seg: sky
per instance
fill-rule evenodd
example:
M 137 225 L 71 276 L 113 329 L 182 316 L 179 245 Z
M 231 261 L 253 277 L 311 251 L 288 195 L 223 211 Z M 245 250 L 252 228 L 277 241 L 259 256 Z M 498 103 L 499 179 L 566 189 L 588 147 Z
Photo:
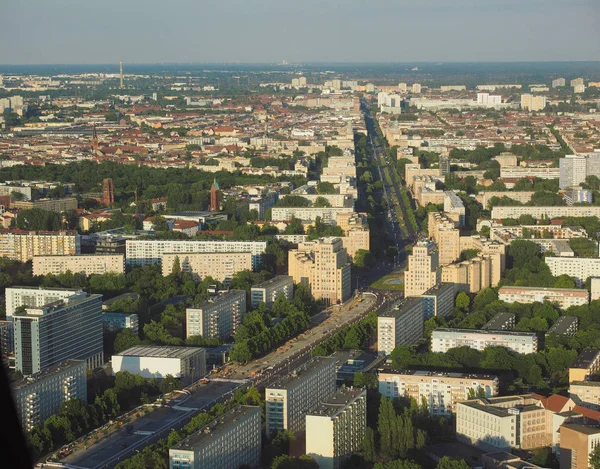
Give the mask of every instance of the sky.
M 165 0 L 4 0 L 0 12 L 0 64 L 101 64 L 118 62 L 121 57 L 125 63 L 209 63 L 322 62 L 354 62 L 573 61 L 600 60 L 600 0 Z

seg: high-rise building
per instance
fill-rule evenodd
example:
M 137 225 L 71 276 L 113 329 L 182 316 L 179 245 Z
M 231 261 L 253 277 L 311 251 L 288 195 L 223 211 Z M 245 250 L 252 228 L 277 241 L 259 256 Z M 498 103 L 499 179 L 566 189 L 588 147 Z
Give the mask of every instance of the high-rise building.
M 83 292 L 39 307 L 28 307 L 23 312 L 18 311 L 13 314 L 16 367 L 26 376 L 47 370 L 66 360 L 72 359 L 85 360 L 89 369 L 97 368 L 103 364 L 102 295 L 89 295 Z
M 81 253 L 80 235 L 75 231 L 50 232 L 40 231 L 41 232 L 16 230 L 14 231 L 5 231 L 0 233 L 0 257 L 25 262 L 32 260 L 34 256 L 47 255 L 76 255 Z
M 414 83 L 411 89 L 412 93 L 417 94 L 421 93 L 422 89 L 422 88 L 421 84 L 417 83 Z
M 108 178 L 103 180 L 103 196 L 102 200 L 103 204 L 109 206 L 114 203 L 114 184 L 112 179 Z
M 463 202 L 461 198 L 455 193 L 451 191 L 444 191 L 444 214 L 448 217 L 455 221 L 460 226 L 464 226 L 466 210 Z
M 477 350 L 482 351 L 487 347 L 493 346 L 506 348 L 520 354 L 529 354 L 537 352 L 538 341 L 536 333 L 528 332 L 498 331 L 494 331 L 470 329 L 461 329 L 439 328 L 432 331 L 431 342 L 431 351 L 437 353 L 445 353 L 451 349 L 461 347 L 469 347 Z
M 293 298 L 293 280 L 292 276 L 280 275 L 259 284 L 251 287 L 251 304 L 253 309 L 257 308 L 260 303 L 264 303 L 270 309 L 272 308 L 273 304 L 281 295 L 290 302 Z
M 241 271 L 253 269 L 252 256 L 251 252 L 227 253 L 214 253 L 195 253 L 163 254 L 161 261 L 162 271 L 163 277 L 171 274 L 177 258 L 179 261 L 180 267 L 182 272 L 190 273 L 198 281 L 210 276 L 215 280 L 221 282 L 226 282 L 231 280 L 235 274 Z
M 420 296 L 423 304 L 423 318 L 425 321 L 433 316 L 446 317 L 454 307 L 456 292 L 456 285 L 452 283 L 441 283 L 428 290 Z
M 575 78 L 577 79 L 572 79 L 570 82 L 570 86 L 573 87 L 584 85 L 584 79 L 582 78 Z
M 334 393 L 336 389 L 336 362 L 334 358 L 315 357 L 296 370 L 269 386 L 265 391 L 266 417 L 266 432 L 269 437 L 278 430 L 289 429 L 296 433 L 305 431 L 306 415 Z
M 439 264 L 442 266 L 453 263 L 459 259 L 461 255 L 460 232 L 454 220 L 450 220 L 446 215 L 438 212 L 430 212 L 428 215 L 428 233 L 430 237 L 436 244 L 439 250 Z
M 544 260 L 550 269 L 552 275 L 557 277 L 565 274 L 574 279 L 577 286 L 581 288 L 589 277 L 600 277 L 600 258 L 566 257 L 545 257 Z
M 401 398 L 413 399 L 419 404 L 425 399 L 430 414 L 434 415 L 449 416 L 456 411 L 456 406 L 458 402 L 468 399 L 470 395 L 488 398 L 498 395 L 499 385 L 499 380 L 497 376 L 493 375 L 422 371 L 421 370 L 399 371 L 385 369 L 378 371 L 379 392 L 390 399 Z
M 391 305 L 387 310 L 383 311 L 378 314 L 378 353 L 384 355 L 389 355 L 397 346 L 404 345 L 417 345 L 423 337 L 424 325 L 423 302 L 421 298 L 409 297 Z
M 61 404 L 73 399 L 79 399 L 85 404 L 87 400 L 86 362 L 79 360 L 68 360 L 47 370 L 22 379 L 11 384 L 12 392 L 18 415 L 24 430 L 31 431 L 35 426 L 43 424 L 46 419 L 58 412 Z
M 12 321 L 0 321 L 0 360 L 5 359 L 9 356 L 8 355 L 14 351 L 14 336 L 13 325 Z
M 169 449 L 169 469 L 236 469 L 247 466 L 253 468 L 260 466 L 261 454 L 261 429 L 262 411 L 260 406 L 238 406 L 203 427 Z
M 439 253 L 434 243 L 429 241 L 421 241 L 414 246 L 412 254 L 408 257 L 408 268 L 405 272 L 405 296 L 417 296 L 424 293 L 438 283 L 439 276 L 438 272 L 439 262 Z
M 342 463 L 361 449 L 366 432 L 366 390 L 358 388 L 342 388 L 323 402 L 306 416 L 306 454 L 315 459 L 320 469 L 339 469 Z
M 522 94 L 521 97 L 521 106 L 522 110 L 535 111 L 540 111 L 546 107 L 547 101 L 546 96 L 528 94 Z
M 450 174 L 450 158 L 446 156 L 440 156 L 439 159 L 439 164 L 441 172 L 441 175 L 445 177 L 446 175 Z
M 557 78 L 552 81 L 552 86 L 553 88 L 560 87 L 564 87 L 566 84 L 566 80 L 563 78 Z
M 210 202 L 209 211 L 213 212 L 217 212 L 221 210 L 221 192 L 220 187 L 215 177 L 210 189 Z
M 243 290 L 232 290 L 213 298 L 199 305 L 186 309 L 186 333 L 187 337 L 195 336 L 199 335 L 206 338 L 217 338 L 226 339 L 233 336 L 238 325 L 241 323 L 243 316 L 246 312 L 246 292 Z
M 289 264 L 289 274 L 293 279 L 294 283 L 304 283 L 309 289 L 314 298 L 332 304 L 346 301 L 351 295 L 351 268 L 341 237 L 326 237 L 310 242 L 300 243 L 297 250 L 290 250 L 288 254 Z
M 99 147 L 99 142 L 96 129 L 96 128 L 95 124 L 93 127 L 92 142 L 92 149 L 94 153 L 98 151 Z
M 47 304 L 53 303 L 63 299 L 84 294 L 84 292 L 80 289 L 43 288 L 39 287 L 13 286 L 5 289 L 6 309 L 6 315 L 8 319 L 13 316 L 17 308 L 24 306 L 27 307 L 39 308 Z
M 120 89 L 123 89 L 124 87 L 124 82 L 123 84 L 124 79 L 123 68 L 123 62 L 121 58 L 120 63 Z
M 560 175 L 559 180 L 559 187 L 562 189 L 579 186 L 581 183 L 585 182 L 587 175 L 587 158 L 582 155 L 567 155 L 559 160 Z

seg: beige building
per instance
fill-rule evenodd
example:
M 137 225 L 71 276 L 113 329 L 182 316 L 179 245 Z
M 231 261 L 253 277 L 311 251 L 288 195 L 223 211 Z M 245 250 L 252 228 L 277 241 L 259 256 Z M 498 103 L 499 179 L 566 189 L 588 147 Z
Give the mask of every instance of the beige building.
M 513 218 L 517 219 L 522 215 L 530 215 L 537 219 L 545 217 L 550 219 L 564 217 L 577 217 L 600 216 L 600 207 L 587 205 L 580 206 L 513 206 L 498 206 L 492 208 L 491 218 L 496 219 Z M 556 176 L 552 178 L 558 178 L 558 174 Z
M 423 302 L 422 298 L 409 297 L 391 305 L 387 310 L 383 311 L 378 314 L 378 353 L 384 355 L 390 355 L 394 348 L 401 345 L 416 345 L 423 339 L 424 327 L 424 319 Z
M 345 248 L 350 259 L 352 259 L 355 255 L 358 250 L 363 250 L 370 251 L 370 230 L 363 228 L 351 228 L 345 232 L 345 236 L 341 238 L 343 243 L 343 247 Z
M 267 308 L 271 309 L 276 300 L 282 295 L 290 302 L 293 298 L 293 279 L 289 276 L 279 275 L 257 285 L 251 286 L 251 305 L 253 309 L 257 308 L 261 302 L 266 304 Z
M 366 390 L 358 388 L 342 388 L 329 398 L 325 400 L 315 409 L 306 416 L 306 454 L 315 459 L 320 469 L 339 469 L 342 463 L 354 453 L 361 450 L 366 431 Z
M 233 252 L 225 253 L 211 252 L 213 253 L 173 253 L 163 254 L 161 258 L 162 274 L 166 276 L 172 273 L 173 267 L 175 263 L 175 258 L 179 260 L 180 267 L 182 272 L 191 273 L 197 281 L 209 276 L 215 280 L 221 282 L 231 280 L 235 274 L 241 271 L 253 269 L 252 261 L 254 256 L 249 252 L 241 252 L 237 253 Z
M 476 293 L 485 288 L 496 286 L 491 282 L 494 278 L 494 272 L 493 267 L 500 264 L 500 255 L 491 256 L 489 255 L 483 255 L 455 264 L 443 266 L 441 270 L 441 282 L 456 283 L 458 290 L 472 293 Z M 496 262 L 493 261 L 496 256 Z
M 238 325 L 241 323 L 243 316 L 246 312 L 246 292 L 243 290 L 230 290 L 199 305 L 186 309 L 186 337 L 197 336 L 199 335 L 206 338 L 216 338 L 227 339 L 233 336 Z
M 405 371 L 383 370 L 378 372 L 379 392 L 383 395 L 391 399 L 399 397 L 413 399 L 420 405 L 424 398 L 427 403 L 430 414 L 434 415 L 449 416 L 456 412 L 457 403 L 469 399 L 469 393 L 476 397 L 482 393 L 488 398 L 498 395 L 499 380 L 497 376 L 491 375 L 436 372 L 416 370 Z
M 600 443 L 600 428 L 593 426 L 586 426 L 574 423 L 568 423 L 562 425 L 559 430 L 560 434 L 560 453 L 559 457 L 560 469 L 586 469 L 590 468 L 589 459 L 591 453 Z
M 538 111 L 543 110 L 546 106 L 546 97 L 540 95 L 522 94 L 521 97 L 521 106 L 522 110 L 534 111 Z
M 51 274 L 56 275 L 64 274 L 68 271 L 74 273 L 82 273 L 88 276 L 95 274 L 101 275 L 108 273 L 124 274 L 125 270 L 125 266 L 124 255 L 120 254 L 112 255 L 66 255 L 34 256 L 32 265 L 34 276 Z
M 10 259 L 25 262 L 32 260 L 35 256 L 56 255 L 77 255 L 81 253 L 80 240 L 80 236 L 74 231 L 50 232 L 13 230 L 9 231 L 0 232 L 0 256 Z
M 441 173 L 441 168 L 433 168 L 423 169 L 420 164 L 407 164 L 405 168 L 405 177 L 406 183 L 413 191 L 414 178 L 418 176 L 430 176 L 441 181 L 443 177 Z
M 523 303 L 546 302 L 557 303 L 561 309 L 566 309 L 572 306 L 586 305 L 589 301 L 589 292 L 584 289 L 545 288 L 539 287 L 504 286 L 499 289 L 499 300 L 511 303 Z
M 450 264 L 460 259 L 461 253 L 460 231 L 456 226 L 455 222 L 451 220 L 446 216 L 438 212 L 430 212 L 428 215 L 428 231 L 429 235 L 437 245 L 439 250 L 439 262 L 441 266 Z
M 588 381 L 589 378 L 599 373 L 600 369 L 600 351 L 592 350 L 583 350 L 569 369 L 569 381 L 570 383 L 578 381 Z
M 289 275 L 293 278 L 294 284 L 303 283 L 307 285 L 314 298 L 332 304 L 346 301 L 351 295 L 351 268 L 341 237 L 327 237 L 310 242 L 300 243 L 297 250 L 290 250 L 288 254 L 288 261 Z
M 11 207 L 23 210 L 38 209 L 60 213 L 71 210 L 77 210 L 77 199 L 73 197 L 57 199 L 42 199 L 31 201 L 17 201 L 11 202 Z
M 169 469 L 237 469 L 242 466 L 259 467 L 261 459 L 261 429 L 262 411 L 259 406 L 238 406 L 221 416 L 216 418 L 206 426 L 202 428 L 169 449 Z
M 417 243 L 413 248 L 412 254 L 408 258 L 408 268 L 405 272 L 405 296 L 417 296 L 424 293 L 439 282 L 439 274 L 438 270 L 439 264 L 439 253 L 434 243 L 429 241 L 423 241 Z
M 514 167 L 518 166 L 518 157 L 510 152 L 503 152 L 492 159 L 499 163 L 500 167 Z
M 266 432 L 269 437 L 278 430 L 289 429 L 296 433 L 305 432 L 306 415 L 324 401 L 333 395 L 336 389 L 336 362 L 334 358 L 314 357 L 301 367 L 294 370 L 290 373 L 265 389 L 266 421 Z

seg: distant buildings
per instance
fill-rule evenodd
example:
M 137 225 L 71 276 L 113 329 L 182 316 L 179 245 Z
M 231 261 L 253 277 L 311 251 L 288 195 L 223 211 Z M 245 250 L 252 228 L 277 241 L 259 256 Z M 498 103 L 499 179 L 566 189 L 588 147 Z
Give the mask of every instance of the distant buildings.
M 261 429 L 262 411 L 259 406 L 238 406 L 208 424 L 169 449 L 169 469 L 237 469 L 245 466 L 253 468 L 260 466 L 261 456 Z
M 251 287 L 251 303 L 252 309 L 257 308 L 260 303 L 264 303 L 270 310 L 279 296 L 284 295 L 282 296 L 290 302 L 293 298 L 293 279 L 291 276 L 279 275 L 260 284 Z
M 293 279 L 294 283 L 304 283 L 309 289 L 314 298 L 332 304 L 344 302 L 351 296 L 351 268 L 341 237 L 328 237 L 300 244 L 297 249 L 288 251 L 288 266 L 289 274 Z
M 457 403 L 475 396 L 489 398 L 497 395 L 499 388 L 499 380 L 497 376 L 491 375 L 423 371 L 419 370 L 403 371 L 384 370 L 378 372 L 379 392 L 390 399 L 401 398 L 413 399 L 419 404 L 425 400 L 431 415 L 449 416 L 456 412 Z
M 522 110 L 531 111 L 539 111 L 543 110 L 546 106 L 546 97 L 544 96 L 528 94 L 522 94 L 521 97 L 521 106 Z
M 51 274 L 56 275 L 64 274 L 68 271 L 74 274 L 82 273 L 87 276 L 94 274 L 101 275 L 108 273 L 124 274 L 125 270 L 125 261 L 123 255 L 116 254 L 114 255 L 62 255 L 40 256 L 34 256 L 32 265 L 34 276 Z
M 567 155 L 559 160 L 559 166 L 560 170 L 559 179 L 559 187 L 562 189 L 578 187 L 581 184 L 585 182 L 588 176 L 595 176 L 600 177 L 600 150 L 596 150 L 590 153 L 571 155 Z
M 379 354 L 389 355 L 397 346 L 404 345 L 416 345 L 422 340 L 423 336 L 424 326 L 423 302 L 421 298 L 410 297 L 391 305 L 389 310 L 378 313 L 378 344 L 377 348 Z
M 297 433 L 305 431 L 306 415 L 324 401 L 334 394 L 336 387 L 336 366 L 334 358 L 314 357 L 304 365 L 282 379 L 266 388 L 265 393 L 266 415 L 266 432 L 269 437 L 278 430 L 288 429 Z
M 14 230 L 15 231 L 8 231 L 0 232 L 0 256 L 13 260 L 24 262 L 32 260 L 34 256 L 53 255 L 77 255 L 81 253 L 80 240 L 80 236 L 74 231 L 52 232 L 42 232 Z
M 194 379 L 202 377 L 206 374 L 206 364 L 205 349 L 193 347 L 159 346 L 147 346 L 139 345 L 112 356 L 112 365 L 113 375 L 119 372 L 126 371 L 133 374 L 138 374 L 145 378 L 164 378 L 168 375 L 178 378 L 187 377 Z
M 419 242 L 413 247 L 413 251 L 408 260 L 408 268 L 405 272 L 405 296 L 417 296 L 424 293 L 438 283 L 439 254 L 434 243 L 428 241 Z
M 251 252 L 208 252 L 206 253 L 189 253 L 163 254 L 161 260 L 162 273 L 164 277 L 172 273 L 176 260 L 178 260 L 181 271 L 192 274 L 197 281 L 209 276 L 215 280 L 221 282 L 231 281 L 234 275 L 239 272 L 253 269 L 253 256 Z
M 572 306 L 586 305 L 589 301 L 589 292 L 584 289 L 572 289 L 554 288 L 532 287 L 510 286 L 504 286 L 499 289 L 499 300 L 511 303 L 531 303 L 538 302 L 542 303 L 546 301 L 553 303 L 557 303 L 561 309 L 566 309 Z
M 600 207 L 594 206 L 576 206 L 572 207 L 564 206 L 496 206 L 492 208 L 491 219 L 499 219 L 512 218 L 517 219 L 522 215 L 530 215 L 537 219 L 545 217 L 550 219 L 564 217 L 577 217 L 600 216 Z
M 66 197 L 68 198 L 50 199 L 41 199 L 30 201 L 15 201 L 11 202 L 11 207 L 22 210 L 26 210 L 37 209 L 59 213 L 65 212 L 71 210 L 77 210 L 77 199 L 73 197 Z
M 103 365 L 102 316 L 102 295 L 90 295 L 81 293 L 40 306 L 26 308 L 24 312 L 16 311 L 13 315 L 15 351 L 15 365 L 25 376 L 47 370 L 68 359 L 86 360 L 88 368 L 93 369 Z
M 567 275 L 575 280 L 577 286 L 582 287 L 589 277 L 600 277 L 600 258 L 560 257 L 545 257 L 544 260 L 550 269 L 553 276 Z
M 500 346 L 521 354 L 536 353 L 538 344 L 537 334 L 529 332 L 495 331 L 464 329 L 456 329 L 441 328 L 433 330 L 431 341 L 431 352 L 444 353 L 453 348 L 466 346 L 477 350 L 482 351 L 489 346 Z
M 315 459 L 320 469 L 339 469 L 344 461 L 361 449 L 366 432 L 366 389 L 341 388 L 317 407 L 306 415 L 306 454 Z
M 86 362 L 79 360 L 67 360 L 47 370 L 12 383 L 11 387 L 19 418 L 24 430 L 31 431 L 35 426 L 42 425 L 46 419 L 59 411 L 61 404 L 73 399 L 79 399 L 85 404 L 87 400 L 87 391 Z
M 195 336 L 199 335 L 206 338 L 216 338 L 227 339 L 233 336 L 238 325 L 241 323 L 243 316 L 246 312 L 246 291 L 242 290 L 232 290 L 212 298 L 202 304 L 186 309 L 186 333 L 187 337 Z
M 564 87 L 566 84 L 566 80 L 563 78 L 557 78 L 552 81 L 552 87 L 555 88 L 560 87 Z
M 107 206 L 111 206 L 114 202 L 114 184 L 112 179 L 108 178 L 103 180 L 102 193 L 102 203 Z

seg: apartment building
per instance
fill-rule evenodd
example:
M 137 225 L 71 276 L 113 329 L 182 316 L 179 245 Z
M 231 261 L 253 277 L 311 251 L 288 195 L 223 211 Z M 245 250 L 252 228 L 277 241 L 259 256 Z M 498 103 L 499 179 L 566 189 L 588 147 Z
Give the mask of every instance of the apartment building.
M 0 232 L 0 256 L 13 260 L 24 262 L 31 260 L 36 256 L 55 255 L 77 255 L 81 253 L 80 236 L 74 231 L 51 232 L 11 230 Z
M 457 403 L 456 420 L 457 441 L 474 446 L 486 452 L 501 451 L 506 451 L 512 448 L 531 449 L 552 445 L 551 419 L 552 413 L 547 411 L 540 398 L 534 395 L 523 395 L 519 396 L 495 397 L 484 399 L 475 399 Z
M 126 263 L 131 266 L 148 265 L 160 263 L 164 254 L 217 253 L 251 253 L 252 257 L 252 264 L 253 268 L 262 265 L 262 257 L 267 246 L 267 241 L 211 241 L 179 240 L 127 240 L 126 245 Z
M 586 281 L 590 277 L 600 277 L 600 258 L 563 257 L 545 257 L 544 260 L 550 269 L 553 276 L 560 276 L 565 274 L 574 279 L 578 287 L 583 287 Z
M 254 468 L 260 465 L 261 457 L 261 423 L 262 411 L 259 406 L 238 406 L 221 416 L 169 449 L 169 469 L 237 469 L 242 466 L 247 466 Z
M 354 258 L 355 254 L 360 250 L 370 251 L 370 230 L 367 228 L 351 228 L 345 231 L 345 236 L 341 237 L 345 249 L 350 259 Z
M 106 333 L 117 332 L 123 329 L 131 329 L 136 334 L 138 333 L 139 323 L 138 315 L 133 313 L 111 312 L 103 311 L 102 315 L 103 331 Z
M 274 303 L 281 294 L 290 302 L 293 298 L 293 277 L 286 275 L 278 275 L 271 279 L 252 287 L 251 290 L 251 305 L 253 309 L 257 308 L 260 303 L 264 303 L 270 310 Z
M 75 274 L 80 273 L 89 276 L 94 274 L 101 275 L 108 273 L 125 274 L 125 262 L 124 255 L 114 254 L 116 255 L 64 255 L 34 256 L 32 266 L 34 276 L 51 274 L 56 275 L 64 274 L 68 271 Z
M 253 256 L 250 252 L 228 253 L 213 253 L 183 253 L 175 254 L 171 253 L 163 254 L 161 258 L 162 276 L 170 275 L 177 260 L 178 260 L 182 272 L 191 273 L 197 282 L 209 276 L 215 280 L 221 282 L 230 281 L 236 273 L 246 270 L 253 270 Z
M 452 283 L 441 283 L 431 288 L 421 295 L 420 296 L 423 306 L 423 317 L 424 321 L 434 316 L 446 317 L 454 307 L 456 292 L 456 286 Z
M 505 312 L 501 312 L 496 314 L 487 322 L 482 326 L 482 330 L 496 331 L 505 330 L 511 330 L 514 328 L 516 321 L 516 315 L 512 313 Z
M 378 353 L 382 355 L 389 355 L 397 346 L 404 345 L 416 345 L 423 339 L 424 327 L 424 319 L 423 302 L 421 298 L 415 297 L 409 297 L 390 305 L 389 309 L 378 313 Z
M 441 268 L 441 282 L 454 283 L 459 291 L 463 291 L 471 293 L 476 293 L 483 289 L 495 286 L 493 282 L 502 262 L 500 254 L 480 255 L 469 260 L 454 264 L 446 265 Z
M 189 337 L 199 335 L 206 338 L 217 338 L 226 339 L 233 336 L 238 325 L 241 323 L 243 316 L 246 312 L 246 292 L 243 290 L 231 290 L 214 297 L 199 305 L 186 309 L 186 336 Z
M 559 168 L 553 167 L 536 167 L 519 166 L 515 167 L 501 167 L 501 179 L 508 179 L 536 178 L 544 179 L 558 179 L 560 175 L 560 171 Z
M 137 374 L 145 378 L 164 378 L 169 375 L 178 378 L 189 377 L 193 380 L 206 375 L 206 353 L 204 348 L 192 347 L 162 346 L 151 346 L 139 345 L 112 356 L 112 367 L 113 375 L 119 372 L 127 371 L 132 374 Z
M 334 359 L 323 357 L 314 357 L 302 366 L 265 389 L 266 417 L 266 430 L 268 437 L 278 430 L 288 429 L 298 433 L 305 431 L 306 415 L 324 401 L 334 394 L 336 387 L 336 363 Z
M 567 155 L 559 160 L 560 175 L 559 180 L 559 187 L 562 189 L 576 187 L 585 182 L 587 175 L 587 159 L 585 155 Z
M 9 354 L 14 351 L 14 334 L 12 321 L 0 321 L 0 359 L 7 358 Z
M 575 316 L 560 316 L 555 322 L 550 329 L 546 333 L 546 337 L 550 334 L 554 334 L 568 336 L 572 336 L 577 333 L 578 329 L 579 318 Z
M 11 207 L 23 210 L 37 209 L 59 213 L 65 212 L 71 210 L 77 210 L 78 206 L 76 197 L 65 197 L 67 198 L 55 199 L 43 199 L 28 201 L 14 201 L 11 203 Z
M 539 95 L 525 94 L 521 94 L 521 109 L 528 111 L 540 111 L 545 108 L 547 103 L 546 96 Z
M 343 240 L 338 237 L 329 237 L 299 244 L 298 249 L 290 250 L 288 254 L 288 273 L 296 284 L 301 283 L 307 285 L 314 298 L 332 304 L 346 301 L 351 295 L 351 268 L 346 251 L 343 247 Z
M 554 288 L 532 287 L 510 286 L 504 286 L 499 289 L 499 300 L 511 303 L 523 303 L 546 302 L 557 303 L 561 309 L 566 309 L 572 306 L 579 306 L 589 303 L 589 292 L 584 289 L 572 289 Z
M 594 449 L 600 444 L 600 428 L 596 426 L 588 426 L 575 423 L 565 423 L 560 428 L 560 446 L 559 459 L 560 469 L 587 469 L 591 467 L 589 461 L 590 455 Z
M 15 366 L 25 375 L 30 375 L 47 370 L 66 360 L 72 359 L 85 360 L 89 369 L 95 369 L 103 364 L 102 295 L 89 295 L 83 292 L 39 307 L 29 307 L 22 311 L 13 313 L 15 353 Z
M 420 241 L 413 248 L 412 254 L 408 258 L 408 268 L 405 272 L 405 296 L 416 296 L 421 295 L 438 283 L 439 283 L 439 274 L 438 270 L 439 264 L 439 253 L 434 243 L 429 241 Z
M 449 191 L 444 191 L 444 213 L 453 220 L 457 222 L 458 226 L 464 226 L 466 210 L 462 200 L 456 193 Z
M 583 350 L 569 369 L 569 382 L 588 381 L 593 376 L 599 374 L 600 370 L 600 351 L 594 350 Z
M 71 289 L 51 288 L 37 287 L 13 286 L 5 289 L 6 313 L 7 318 L 12 317 L 16 309 L 22 306 L 31 307 L 41 307 L 48 304 L 77 295 L 81 295 L 85 293 L 80 289 Z
M 378 371 L 379 393 L 391 399 L 399 397 L 413 399 L 419 404 L 425 400 L 431 415 L 449 416 L 456 412 L 457 403 L 469 399 L 470 395 L 488 398 L 498 395 L 499 380 L 497 376 L 491 375 L 455 373 L 451 372 L 435 372 L 419 370 L 401 371 L 396 371 L 388 369 Z
M 466 346 L 481 351 L 490 346 L 500 346 L 521 354 L 536 353 L 538 344 L 537 334 L 529 332 L 495 331 L 467 329 L 460 329 L 438 328 L 433 331 L 431 341 L 431 352 L 444 353 L 453 348 Z
M 575 217 L 600 216 L 600 206 L 587 206 L 575 206 L 571 207 L 565 206 L 496 206 L 492 208 L 491 219 L 499 219 L 512 218 L 517 219 L 522 215 L 532 215 L 535 219 L 546 218 Z
M 47 370 L 22 379 L 12 383 L 11 388 L 19 419 L 24 430 L 31 431 L 35 426 L 43 424 L 45 420 L 57 412 L 63 403 L 73 399 L 79 399 L 85 404 L 87 400 L 87 393 L 86 362 L 79 360 L 68 360 Z
M 452 263 L 460 259 L 461 254 L 460 235 L 460 231 L 456 226 L 455 222 L 451 220 L 445 215 L 438 212 L 430 212 L 428 215 L 428 234 L 436 244 L 439 250 L 439 264 L 442 266 Z
M 361 449 L 366 432 L 366 390 L 358 388 L 341 388 L 312 411 L 306 417 L 306 454 L 315 459 L 320 469 L 339 469 L 344 461 Z
M 323 223 L 332 224 L 334 225 L 338 214 L 349 212 L 347 207 L 274 207 L 271 210 L 271 218 L 273 222 L 289 221 L 293 218 L 300 220 L 302 223 L 309 224 L 315 223 L 318 216 Z

